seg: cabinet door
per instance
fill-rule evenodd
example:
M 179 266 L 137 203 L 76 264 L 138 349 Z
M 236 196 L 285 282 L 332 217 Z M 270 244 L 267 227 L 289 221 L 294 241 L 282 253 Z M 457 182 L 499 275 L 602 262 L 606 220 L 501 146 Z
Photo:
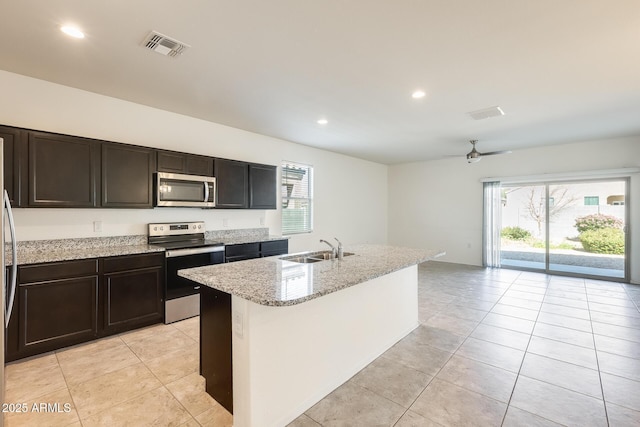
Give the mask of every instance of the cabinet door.
M 18 331 L 18 350 L 22 357 L 52 350 L 92 339 L 97 336 L 97 306 L 98 274 L 92 276 L 53 280 L 26 284 L 20 284 L 18 290 L 19 294 Z
M 151 149 L 142 147 L 111 143 L 102 143 L 102 207 L 135 208 L 153 208 L 153 173 L 155 169 L 155 152 Z
M 240 209 L 248 207 L 248 165 L 244 162 L 222 159 L 215 159 L 215 164 L 214 168 L 216 180 L 216 190 L 217 194 L 216 203 L 216 208 L 233 208 Z
M 99 203 L 100 142 L 75 137 L 39 132 L 29 132 L 28 141 L 29 179 L 28 207 L 97 207 Z
M 232 328 L 232 306 L 231 295 L 208 287 L 203 287 L 201 294 L 201 312 L 200 316 L 201 330 L 208 333 L 201 334 L 200 345 L 200 373 L 205 379 L 206 392 L 230 412 L 233 412 L 233 381 Z
M 186 168 L 185 173 L 190 174 L 204 176 L 213 176 L 214 169 L 213 171 L 214 165 L 213 158 L 208 157 L 204 156 L 192 155 L 187 155 L 186 160 Z
M 162 151 L 157 151 L 157 171 L 161 172 L 176 173 L 185 173 L 186 165 L 186 159 L 183 153 L 176 152 Z
M 267 165 L 249 164 L 249 208 L 258 209 L 276 209 L 277 205 L 277 167 Z
M 185 153 L 165 151 L 159 151 L 157 157 L 157 170 L 161 172 L 178 173 L 205 176 L 213 176 L 213 158 Z
M 113 273 L 104 274 L 103 304 L 104 312 L 104 322 L 103 326 L 105 334 L 117 333 L 138 327 L 163 321 L 163 312 L 164 270 L 161 266 Z
M 27 162 L 26 154 L 27 150 L 25 137 L 27 133 L 21 129 L 8 127 L 0 126 L 0 138 L 4 140 L 3 149 L 4 183 L 4 187 L 7 191 L 12 207 L 19 207 L 26 203 Z

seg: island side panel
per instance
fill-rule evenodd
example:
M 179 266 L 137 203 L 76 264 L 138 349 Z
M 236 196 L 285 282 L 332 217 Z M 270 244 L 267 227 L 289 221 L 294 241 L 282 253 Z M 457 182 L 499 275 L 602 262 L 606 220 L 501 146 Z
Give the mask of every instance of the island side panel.
M 206 379 L 206 392 L 231 413 L 233 413 L 233 385 L 232 362 L 232 322 L 231 315 L 232 299 L 230 294 L 210 288 L 202 286 L 200 297 L 201 304 L 200 327 L 200 374 Z
M 294 306 L 273 307 L 256 304 L 235 296 L 232 297 L 233 316 L 236 320 L 233 325 L 234 427 L 273 427 L 286 425 L 354 375 L 418 326 L 417 266 L 413 266 Z

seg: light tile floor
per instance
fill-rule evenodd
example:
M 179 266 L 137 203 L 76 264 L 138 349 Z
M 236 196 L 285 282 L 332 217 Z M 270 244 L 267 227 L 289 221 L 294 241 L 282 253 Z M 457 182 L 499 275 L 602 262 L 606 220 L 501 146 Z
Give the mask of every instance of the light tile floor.
M 8 364 L 6 368 L 6 402 L 25 404 L 26 413 L 5 413 L 5 426 L 210 426 L 223 427 L 232 425 L 232 416 L 204 391 L 204 380 L 199 374 L 199 318 L 194 318 L 168 325 L 157 325 Z M 36 412 L 42 403 L 54 405 Z
M 420 427 L 425 426 L 640 426 L 640 286 L 502 269 L 490 269 L 428 261 L 420 266 L 419 304 L 420 326 L 380 357 L 293 422 L 289 427 L 368 426 Z
M 498 269 L 494 270 L 431 261 L 420 266 L 419 309 L 421 326 L 293 422 L 289 427 L 348 426 L 554 426 L 559 425 L 640 426 L 640 286 Z M 132 425 L 230 426 L 233 417 L 204 392 L 204 380 L 198 374 L 198 318 L 169 325 L 158 325 L 7 365 L 7 402 L 43 403 L 61 403 L 61 413 L 5 414 L 5 425 L 54 426 Z M 64 403 L 70 404 L 71 412 L 64 412 Z

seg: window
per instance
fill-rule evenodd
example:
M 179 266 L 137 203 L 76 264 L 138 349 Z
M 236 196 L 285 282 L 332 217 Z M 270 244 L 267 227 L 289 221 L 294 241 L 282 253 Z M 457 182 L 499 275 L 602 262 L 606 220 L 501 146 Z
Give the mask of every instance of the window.
M 599 196 L 585 196 L 584 199 L 584 205 L 586 206 L 595 205 L 599 205 Z
M 299 164 L 290 162 L 282 162 L 282 174 L 281 180 L 282 190 L 282 234 L 288 234 L 307 233 L 313 231 L 313 167 L 308 165 Z

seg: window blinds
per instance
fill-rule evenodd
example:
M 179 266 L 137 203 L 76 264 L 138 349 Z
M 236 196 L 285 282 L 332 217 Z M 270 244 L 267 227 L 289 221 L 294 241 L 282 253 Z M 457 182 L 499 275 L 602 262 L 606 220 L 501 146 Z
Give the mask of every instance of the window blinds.
M 306 233 L 313 231 L 313 168 L 312 166 L 289 162 L 282 162 L 282 175 L 281 179 L 282 187 L 282 234 L 288 234 Z

